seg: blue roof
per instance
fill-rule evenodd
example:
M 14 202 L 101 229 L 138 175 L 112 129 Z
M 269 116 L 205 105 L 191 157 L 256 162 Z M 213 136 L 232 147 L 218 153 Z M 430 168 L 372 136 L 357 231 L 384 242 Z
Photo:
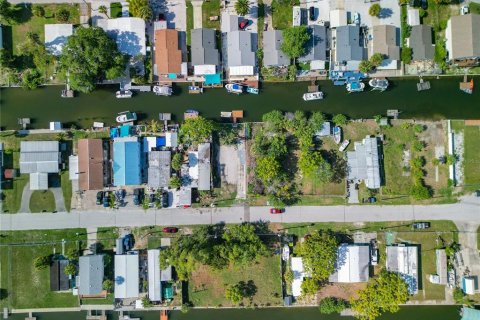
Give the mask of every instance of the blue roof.
M 207 85 L 212 85 L 221 84 L 221 75 L 219 74 L 213 74 L 211 75 L 205 75 L 205 80 L 204 84 Z
M 133 141 L 114 141 L 113 148 L 113 171 L 114 177 L 113 181 L 115 186 L 132 185 L 137 185 L 141 184 L 141 172 L 140 149 L 140 143 Z
M 126 137 L 130 136 L 131 131 L 132 127 L 131 125 L 122 125 L 120 128 L 120 137 Z
M 110 138 L 112 139 L 119 136 L 119 132 L 117 127 L 114 127 L 110 129 Z
M 167 146 L 166 145 L 166 139 L 163 135 L 162 137 L 157 137 L 156 143 L 157 147 Z

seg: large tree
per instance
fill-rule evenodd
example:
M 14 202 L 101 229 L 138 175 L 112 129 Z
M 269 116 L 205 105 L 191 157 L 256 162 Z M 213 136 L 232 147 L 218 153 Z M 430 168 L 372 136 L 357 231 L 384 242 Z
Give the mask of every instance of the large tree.
M 273 155 L 268 155 L 263 157 L 259 157 L 257 160 L 255 171 L 259 179 L 267 186 L 271 181 L 278 177 L 281 172 L 281 166 L 277 158 Z
M 250 9 L 250 5 L 248 0 L 237 0 L 235 4 L 235 10 L 238 15 L 242 16 L 246 15 L 249 11 Z
M 320 282 L 327 280 L 330 275 L 335 271 L 335 264 L 337 257 L 337 252 L 338 242 L 336 237 L 331 231 L 321 231 L 312 234 L 300 245 L 297 252 L 303 259 L 303 263 L 306 271 L 310 272 L 313 280 Z
M 389 272 L 383 270 L 377 279 L 369 283 L 365 289 L 359 291 L 358 298 L 351 301 L 351 306 L 356 315 L 357 318 L 368 320 L 373 320 L 380 316 L 384 312 L 394 313 L 399 311 L 399 305 L 405 303 L 408 299 L 408 290 L 405 282 L 398 274 Z
M 196 118 L 187 118 L 180 128 L 180 135 L 182 143 L 194 145 L 205 142 L 210 138 L 215 128 L 214 122 L 200 116 Z
M 230 226 L 224 233 L 223 236 L 224 243 L 222 253 L 225 258 L 232 264 L 241 264 L 246 265 L 255 261 L 260 257 L 267 254 L 267 249 L 265 245 L 255 233 L 255 227 L 251 224 L 243 224 Z
M 284 30 L 283 31 L 283 42 L 281 46 L 281 50 L 291 58 L 295 59 L 305 54 L 306 50 L 305 46 L 307 42 L 308 42 L 310 38 L 310 34 L 305 26 L 296 26 L 294 27 L 290 27 Z
M 113 79 L 122 75 L 125 67 L 125 58 L 118 50 L 115 41 L 109 38 L 103 29 L 95 27 L 89 28 L 78 28 L 73 36 L 69 37 L 61 55 L 60 62 L 63 73 L 69 77 L 70 83 L 72 89 L 87 93 L 94 90 L 97 82 L 107 79 Z

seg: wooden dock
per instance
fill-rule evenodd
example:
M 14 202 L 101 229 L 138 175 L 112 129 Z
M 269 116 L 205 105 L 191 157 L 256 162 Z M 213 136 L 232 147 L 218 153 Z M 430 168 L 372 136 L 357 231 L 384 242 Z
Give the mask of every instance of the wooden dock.
M 431 88 L 430 83 L 429 81 L 424 81 L 421 77 L 419 83 L 417 83 L 417 91 L 422 91 L 429 90 Z

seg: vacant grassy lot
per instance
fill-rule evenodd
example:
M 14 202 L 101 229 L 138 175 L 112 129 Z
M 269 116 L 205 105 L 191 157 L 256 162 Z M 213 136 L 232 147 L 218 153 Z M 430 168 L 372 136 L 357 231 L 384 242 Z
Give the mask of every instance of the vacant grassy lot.
M 276 29 L 282 30 L 292 26 L 293 14 L 292 3 L 288 1 L 284 0 L 273 0 L 271 8 L 272 14 L 273 28 Z M 293 5 L 298 5 L 299 1 L 295 0 Z
M 204 1 L 202 5 L 202 24 L 203 28 L 209 28 L 213 29 L 220 30 L 220 1 L 214 1 L 210 0 L 208 1 Z M 211 21 L 210 18 L 216 16 L 219 18 L 215 21 Z
M 464 163 L 465 185 L 472 185 L 473 188 L 480 188 L 480 126 L 466 126 L 464 130 Z
M 56 210 L 55 201 L 53 193 L 49 190 L 37 190 L 32 193 L 30 200 L 30 211 L 34 213 L 43 212 L 52 212 Z
M 253 281 L 257 290 L 250 303 L 247 299 L 244 299 L 243 305 L 256 305 L 260 306 L 277 305 L 281 305 L 282 301 L 282 293 L 280 269 L 280 256 L 263 257 L 259 262 L 249 266 L 230 268 L 218 271 L 206 266 L 199 266 L 193 274 L 189 283 L 189 297 L 191 302 L 196 306 L 233 306 L 231 302 L 225 299 L 225 290 L 226 286 L 236 284 L 241 281 L 247 282 Z
M 50 274 L 48 269 L 37 271 L 33 266 L 33 260 L 39 256 L 62 252 L 62 239 L 66 239 L 65 251 L 78 246 L 83 249 L 86 238 L 86 229 L 70 229 L 68 230 L 28 231 L 2 232 L 3 237 L 0 240 L 0 268 L 1 272 L 0 281 L 0 288 L 8 290 L 6 299 L 0 299 L 0 307 L 21 308 L 73 307 L 78 306 L 78 299 L 70 293 L 58 293 L 50 291 Z M 9 246 L 9 244 L 17 244 L 14 246 Z

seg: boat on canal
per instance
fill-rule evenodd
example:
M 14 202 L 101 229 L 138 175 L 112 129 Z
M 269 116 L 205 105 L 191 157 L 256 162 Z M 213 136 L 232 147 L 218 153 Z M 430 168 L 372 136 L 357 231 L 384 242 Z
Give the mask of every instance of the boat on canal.
M 128 90 L 120 90 L 116 92 L 116 98 L 131 98 L 133 95 L 132 91 Z
M 184 112 L 184 119 L 193 119 L 198 117 L 199 116 L 199 112 L 197 110 L 191 109 L 189 109 Z
M 340 152 L 346 151 L 345 150 L 348 146 L 350 142 L 349 140 L 344 140 L 340 146 L 339 149 Z
M 303 100 L 306 101 L 321 100 L 325 97 L 324 96 L 323 92 L 319 91 L 317 92 L 311 92 L 303 94 Z
M 116 118 L 116 121 L 119 123 L 127 123 L 132 122 L 137 120 L 137 116 L 135 112 L 125 111 L 124 112 L 120 112 Z
M 473 94 L 474 82 L 473 78 L 469 81 L 467 81 L 467 77 L 465 74 L 463 82 L 460 82 L 460 90 L 468 94 Z
M 246 92 L 252 94 L 257 94 L 258 96 L 259 92 L 259 89 L 257 88 L 251 87 L 247 87 Z
M 239 84 L 235 83 L 229 83 L 225 85 L 227 92 L 232 93 L 239 94 L 243 93 L 243 86 Z
M 365 88 L 365 84 L 362 82 L 358 81 L 355 81 L 347 83 L 346 87 L 348 92 L 350 93 L 357 92 L 363 92 L 364 88 Z
M 203 92 L 203 87 L 198 86 L 194 83 L 196 82 L 192 82 L 192 85 L 188 86 L 189 95 L 190 94 L 202 94 Z
M 171 85 L 157 85 L 153 87 L 153 92 L 156 94 L 154 95 L 163 96 L 170 96 L 173 94 L 173 90 Z
M 341 127 L 337 126 L 336 125 L 333 129 L 333 137 L 336 144 L 340 144 L 342 137 L 342 131 Z
M 372 78 L 369 82 L 369 86 L 373 88 L 371 89 L 374 90 L 385 91 L 388 87 L 389 83 L 387 79 L 385 78 Z

